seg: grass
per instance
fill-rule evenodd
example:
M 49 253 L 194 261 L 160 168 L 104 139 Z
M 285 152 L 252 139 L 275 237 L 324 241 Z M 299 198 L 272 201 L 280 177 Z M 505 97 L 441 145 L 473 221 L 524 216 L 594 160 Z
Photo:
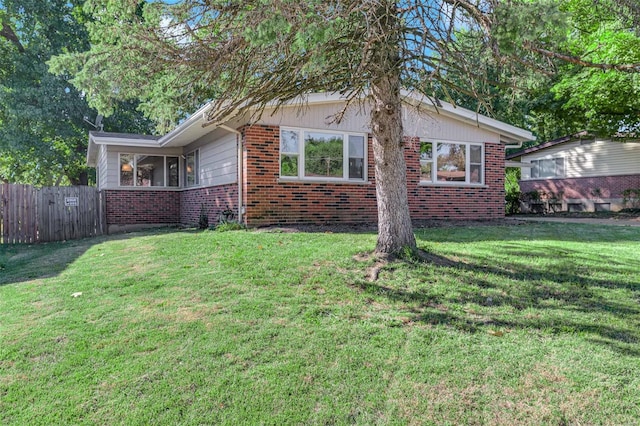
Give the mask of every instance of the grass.
M 355 260 L 375 246 L 374 234 L 293 233 L 229 231 L 140 233 L 35 246 L 0 247 L 0 424 L 83 424 L 323 424 L 399 425 L 426 424 L 635 424 L 640 416 L 640 267 L 640 228 L 545 224 L 510 226 L 424 229 L 417 232 L 419 246 L 453 265 L 445 267 L 412 262 L 387 264 L 373 283 L 365 279 L 372 262 Z

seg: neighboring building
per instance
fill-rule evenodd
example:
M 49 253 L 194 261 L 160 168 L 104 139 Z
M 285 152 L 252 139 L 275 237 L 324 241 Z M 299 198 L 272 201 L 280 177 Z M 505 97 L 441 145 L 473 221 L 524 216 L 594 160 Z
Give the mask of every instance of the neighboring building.
M 136 226 L 166 224 L 196 224 L 203 209 L 213 224 L 223 212 L 233 211 L 238 219 L 249 226 L 295 224 L 376 223 L 377 217 L 374 165 L 368 111 L 360 105 L 351 107 L 339 124 L 327 119 L 344 108 L 344 100 L 337 95 L 313 94 L 305 98 L 304 106 L 299 102 L 274 110 L 267 109 L 256 123 L 249 116 L 235 117 L 222 123 L 206 123 L 208 104 L 167 134 L 160 137 L 94 132 L 89 135 L 88 164 L 97 168 L 98 186 L 106 198 L 106 220 L 111 231 Z M 436 106 L 405 93 L 405 100 L 413 104 L 404 109 L 405 148 L 409 201 L 412 219 L 489 219 L 504 217 L 504 152 L 506 144 L 517 144 L 533 138 L 530 132 L 446 103 Z
M 541 195 L 541 201 L 554 203 L 556 209 L 568 211 L 616 211 L 625 207 L 623 202 L 625 190 L 640 190 L 640 140 L 624 140 L 598 139 L 583 132 L 548 142 L 508 155 L 507 160 L 521 161 L 522 169 L 520 189 L 523 194 L 537 192 Z

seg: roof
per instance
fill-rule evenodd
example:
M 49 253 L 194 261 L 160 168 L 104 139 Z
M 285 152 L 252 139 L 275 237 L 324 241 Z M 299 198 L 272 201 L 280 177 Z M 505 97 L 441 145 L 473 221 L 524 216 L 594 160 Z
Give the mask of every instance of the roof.
M 589 135 L 589 133 L 585 131 L 581 131 L 581 132 L 571 135 L 564 136 L 560 138 L 545 142 L 541 144 L 527 148 L 521 150 L 506 156 L 506 160 L 511 160 L 515 158 L 518 158 L 524 155 L 565 143 L 581 139 Z
M 144 147 L 176 147 L 185 146 L 217 128 L 222 127 L 227 123 L 237 117 L 237 113 L 231 115 L 227 121 L 219 123 L 212 123 L 207 120 L 207 114 L 212 107 L 210 102 L 199 109 L 170 132 L 160 137 L 143 135 L 100 132 L 89 132 L 89 144 L 87 156 L 87 164 L 95 166 L 97 159 L 97 145 L 124 145 Z M 420 106 L 428 110 L 499 134 L 502 143 L 519 143 L 535 139 L 531 132 L 488 117 L 473 111 L 441 101 L 435 106 L 432 99 L 423 96 L 414 92 L 403 91 L 401 95 L 407 103 Z M 314 105 L 344 102 L 345 98 L 337 93 L 313 93 L 291 100 L 286 106 L 296 107 L 302 105 Z M 276 106 L 276 102 L 273 102 L 270 106 Z

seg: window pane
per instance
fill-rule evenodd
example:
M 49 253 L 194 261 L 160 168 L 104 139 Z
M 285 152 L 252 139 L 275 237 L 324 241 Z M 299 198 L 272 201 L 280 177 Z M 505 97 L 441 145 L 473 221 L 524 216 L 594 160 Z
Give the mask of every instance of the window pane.
M 164 167 L 164 156 L 158 156 L 136 155 L 136 186 L 142 186 L 146 187 L 151 186 L 164 186 L 164 176 L 165 172 Z
M 363 136 L 349 135 L 349 179 L 364 179 L 364 159 L 365 145 Z
M 281 153 L 299 153 L 299 146 L 298 142 L 299 132 L 295 131 L 285 130 L 281 130 L 281 144 L 280 149 Z
M 437 181 L 460 181 L 464 182 L 466 179 L 466 146 L 459 144 L 442 143 L 437 145 Z
M 298 155 L 282 155 L 281 158 L 280 171 L 281 169 L 281 176 L 294 177 L 298 176 Z
M 565 173 L 564 170 L 564 158 L 556 158 L 555 161 L 556 170 L 555 171 L 555 177 L 563 177 Z
M 539 164 L 538 160 L 532 160 L 531 162 L 532 166 L 531 171 L 531 178 L 537 178 L 539 175 Z
M 481 164 L 482 162 L 481 150 L 481 146 L 477 145 L 470 145 L 470 163 L 473 164 Z
M 471 165 L 470 166 L 470 183 L 481 183 L 482 169 L 481 165 L 473 164 Z
M 179 186 L 178 157 L 166 157 L 167 167 L 167 186 L 174 187 Z
M 305 176 L 316 177 L 324 177 L 343 178 L 343 142 L 342 135 L 314 132 L 305 132 Z
M 433 144 L 430 142 L 420 142 L 420 155 L 419 159 L 420 163 L 420 181 L 432 182 L 433 150 Z
M 185 180 L 186 186 L 193 186 L 198 184 L 198 180 L 197 171 L 198 167 L 197 154 L 197 150 L 186 155 L 185 168 L 185 174 L 186 178 Z
M 133 186 L 134 155 L 132 154 L 120 154 L 120 186 Z
M 545 159 L 539 161 L 539 176 L 542 177 L 553 177 L 555 173 L 555 161 L 552 159 Z

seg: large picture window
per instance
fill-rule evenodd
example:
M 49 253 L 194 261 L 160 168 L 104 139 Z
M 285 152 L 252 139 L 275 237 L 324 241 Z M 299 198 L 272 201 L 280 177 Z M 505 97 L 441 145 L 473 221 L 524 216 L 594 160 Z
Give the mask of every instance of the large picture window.
M 280 132 L 280 177 L 286 177 L 304 179 L 353 180 L 365 180 L 366 150 L 365 135 L 339 132 L 328 132 L 287 128 L 282 128 Z
M 421 142 L 420 149 L 420 181 L 424 183 L 463 184 L 480 184 L 484 183 L 483 144 L 451 142 Z
M 127 153 L 119 154 L 120 170 L 120 186 L 151 187 L 179 187 L 178 174 L 178 157 L 150 155 Z
M 565 173 L 565 168 L 564 157 L 556 158 L 536 160 L 531 161 L 532 166 L 531 171 L 531 178 L 547 178 L 564 177 Z

